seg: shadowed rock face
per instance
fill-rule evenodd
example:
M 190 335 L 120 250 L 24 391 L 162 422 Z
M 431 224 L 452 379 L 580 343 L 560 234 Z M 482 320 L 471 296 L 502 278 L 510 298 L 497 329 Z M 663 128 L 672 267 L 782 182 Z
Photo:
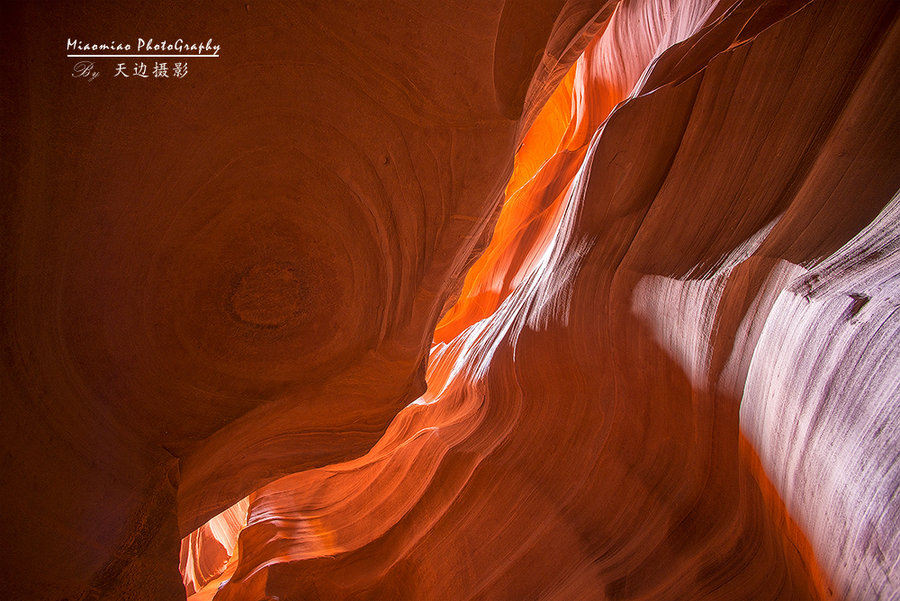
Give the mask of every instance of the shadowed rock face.
M 20 55 L 4 57 L 5 145 L 2 253 L 3 594 L 15 599 L 131 599 L 247 599 L 900 599 L 898 519 L 898 283 L 900 29 L 895 2 L 648 0 L 559 2 L 393 3 L 389 6 L 213 4 L 201 7 L 12 5 L 2 28 Z M 197 31 L 223 41 L 222 55 L 180 82 L 73 82 L 60 62 L 62 39 L 131 36 L 130 22 L 159 38 Z

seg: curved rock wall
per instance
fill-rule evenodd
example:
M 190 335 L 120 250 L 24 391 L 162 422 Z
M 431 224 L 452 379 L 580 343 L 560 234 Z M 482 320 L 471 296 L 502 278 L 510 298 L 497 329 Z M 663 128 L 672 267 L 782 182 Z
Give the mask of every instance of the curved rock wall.
M 101 31 L 131 15 L 112 5 L 90 17 L 72 6 L 49 17 L 24 4 L 11 11 L 9 38 L 22 41 L 38 62 L 5 66 L 11 97 L 9 178 L 12 202 L 4 205 L 4 398 L 4 508 L 4 591 L 15 598 L 161 599 L 189 593 L 192 600 L 327 599 L 899 599 L 897 345 L 900 126 L 897 119 L 900 31 L 897 2 L 625 0 L 611 3 L 523 1 L 467 6 L 414 2 L 362 8 L 329 3 L 181 8 L 164 18 L 146 5 L 136 13 L 160 26 L 199 18 L 246 54 L 218 64 L 194 87 L 109 98 L 42 72 L 40 48 L 74 23 Z M 166 106 L 191 106 L 160 133 Z M 76 106 L 86 107 L 90 120 L 63 119 Z M 184 586 L 177 573 L 179 535 Z M 126 120 L 141 105 L 142 121 Z
M 899 593 L 891 575 L 898 553 L 896 532 L 897 368 L 889 350 L 896 345 L 896 201 L 889 202 L 898 178 L 883 180 L 897 154 L 895 118 L 889 112 L 897 91 L 883 92 L 897 59 L 895 11 L 886 3 L 866 15 L 822 3 L 772 9 L 765 24 L 749 5 L 717 13 L 714 6 L 683 21 L 660 2 L 621 6 L 546 106 L 523 142 L 492 243 L 469 273 L 462 297 L 439 324 L 428 370 L 428 393 L 400 414 L 374 450 L 359 460 L 284 478 L 254 493 L 236 572 L 217 599 L 242 599 L 264 591 L 282 598 L 839 599 L 891 598 Z M 650 14 L 672 19 L 637 41 L 627 35 Z M 839 86 L 807 57 L 826 57 L 847 81 Z M 645 63 L 622 71 L 623 55 Z M 838 31 L 856 41 L 833 46 Z

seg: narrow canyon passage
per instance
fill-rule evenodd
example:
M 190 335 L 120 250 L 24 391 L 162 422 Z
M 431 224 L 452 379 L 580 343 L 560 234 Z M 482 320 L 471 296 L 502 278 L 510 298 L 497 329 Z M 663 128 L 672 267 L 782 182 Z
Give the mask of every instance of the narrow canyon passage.
M 134 13 L 163 31 L 182 21 L 215 33 L 235 56 L 215 61 L 188 86 L 114 89 L 80 86 L 42 70 L 42 48 L 75 25 L 85 39 L 126 22 L 129 11 L 112 3 L 93 13 L 68 3 L 52 17 L 22 2 L 3 31 L 35 60 L 6 63 L 9 203 L 3 205 L 3 346 L 4 544 L 0 590 L 11 599 L 366 600 L 755 600 L 900 599 L 900 355 L 900 169 L 900 6 L 893 0 L 847 3 L 824 0 L 514 0 L 458 5 L 441 2 L 246 4 L 173 7 L 166 17 L 144 2 Z

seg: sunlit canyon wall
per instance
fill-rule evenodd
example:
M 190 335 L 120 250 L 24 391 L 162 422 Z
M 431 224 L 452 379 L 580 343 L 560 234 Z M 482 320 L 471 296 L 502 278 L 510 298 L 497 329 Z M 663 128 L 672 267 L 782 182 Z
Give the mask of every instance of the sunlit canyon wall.
M 894 0 L 540 2 L 210 3 L 204 6 L 11 4 L 0 28 L 17 53 L 4 53 L 4 184 L 2 256 L 3 595 L 11 599 L 372 600 L 633 600 L 900 599 L 900 354 L 900 247 L 899 6 Z M 73 84 L 55 49 L 64 38 L 125 36 L 135 25 L 164 37 L 188 28 L 221 38 L 224 54 L 182 85 Z

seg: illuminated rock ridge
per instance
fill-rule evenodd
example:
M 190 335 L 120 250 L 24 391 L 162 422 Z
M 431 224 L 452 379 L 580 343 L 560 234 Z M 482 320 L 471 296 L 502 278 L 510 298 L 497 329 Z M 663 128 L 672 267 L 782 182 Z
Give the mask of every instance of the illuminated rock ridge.
M 62 5 L 51 13 L 29 3 L 11 4 L 2 35 L 29 59 L 4 55 L 4 187 L 2 252 L 3 596 L 13 599 L 370 600 L 633 600 L 900 599 L 900 353 L 900 125 L 900 27 L 897 1 L 761 0 L 561 0 L 454 3 L 413 0 L 388 3 L 211 3 L 190 7 Z M 215 38 L 222 50 L 179 82 L 73 82 L 56 49 L 68 39 L 126 39 L 121 24 L 136 22 L 159 39 Z

